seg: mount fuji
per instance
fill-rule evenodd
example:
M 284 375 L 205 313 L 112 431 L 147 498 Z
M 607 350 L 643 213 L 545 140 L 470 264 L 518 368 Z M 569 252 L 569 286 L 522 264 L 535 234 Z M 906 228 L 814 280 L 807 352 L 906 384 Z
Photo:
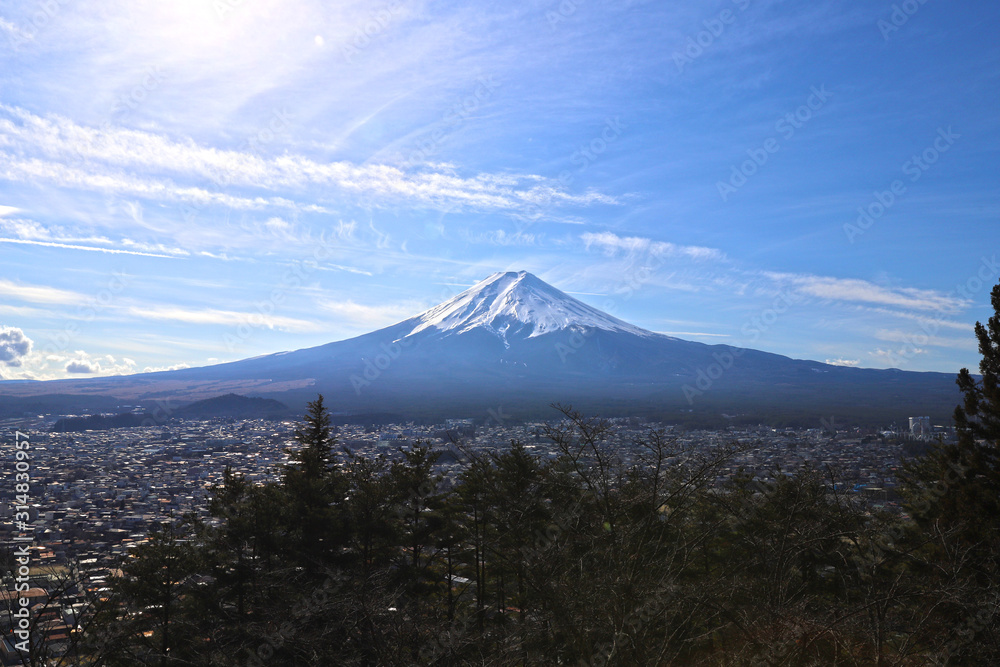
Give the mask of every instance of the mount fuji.
M 199 368 L 79 380 L 0 383 L 0 397 L 68 394 L 177 404 L 233 392 L 275 398 L 295 407 L 323 392 L 333 409 L 346 413 L 382 413 L 401 417 L 510 415 L 516 417 L 551 415 L 550 403 L 570 403 L 582 410 L 609 415 L 743 415 L 755 417 L 793 416 L 798 422 L 819 424 L 820 416 L 873 421 L 924 413 L 947 420 L 960 398 L 952 375 L 840 367 L 738 347 L 691 342 L 639 328 L 573 298 L 525 271 L 494 274 L 445 302 L 402 322 L 361 336 L 314 347 Z

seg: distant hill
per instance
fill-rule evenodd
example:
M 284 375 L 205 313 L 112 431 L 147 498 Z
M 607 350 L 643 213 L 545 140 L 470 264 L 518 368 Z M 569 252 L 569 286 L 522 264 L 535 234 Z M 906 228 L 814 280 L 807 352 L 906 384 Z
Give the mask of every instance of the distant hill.
M 233 393 L 197 401 L 174 411 L 172 415 L 183 418 L 200 418 L 229 417 L 245 419 L 261 418 L 291 415 L 290 408 L 283 403 L 273 399 L 257 397 L 249 397 Z

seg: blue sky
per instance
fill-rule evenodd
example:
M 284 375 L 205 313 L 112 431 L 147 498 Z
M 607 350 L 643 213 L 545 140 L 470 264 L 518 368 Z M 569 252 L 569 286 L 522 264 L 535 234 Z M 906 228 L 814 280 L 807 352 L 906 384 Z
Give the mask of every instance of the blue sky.
M 512 3 L 399 1 L 364 3 L 287 0 L 66 1 L 0 2 L 0 376 L 7 379 L 80 377 L 213 363 L 331 342 L 394 323 L 444 300 L 497 270 L 528 270 L 570 294 L 644 328 L 704 342 L 725 343 L 846 365 L 950 372 L 979 365 L 972 326 L 989 315 L 989 289 L 1000 280 L 1000 131 L 1000 40 L 995 39 L 1000 6 L 987 1 L 827 2 L 743 0 L 685 3 L 572 0 Z

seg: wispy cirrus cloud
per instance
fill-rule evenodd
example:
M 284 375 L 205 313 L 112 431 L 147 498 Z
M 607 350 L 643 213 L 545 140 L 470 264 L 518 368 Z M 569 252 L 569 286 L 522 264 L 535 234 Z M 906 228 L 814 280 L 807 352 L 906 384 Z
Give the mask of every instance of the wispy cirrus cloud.
M 895 288 L 885 287 L 865 280 L 800 274 L 766 272 L 764 275 L 779 285 L 798 292 L 803 295 L 826 300 L 907 308 L 922 311 L 932 311 L 942 313 L 951 313 L 959 311 L 969 305 L 969 301 L 938 291 L 913 288 Z
M 726 258 L 725 253 L 717 249 L 705 247 L 680 245 L 668 242 L 658 241 L 649 238 L 630 236 L 620 236 L 610 232 L 588 232 L 579 236 L 587 248 L 595 247 L 610 255 L 623 254 L 646 254 L 665 257 L 685 257 L 695 260 L 721 260 Z
M 45 226 L 33 220 L 13 218 L 0 219 L 0 234 L 8 233 L 9 237 L 0 235 L 0 243 L 7 243 L 77 250 L 110 254 L 131 255 L 164 258 L 170 258 L 190 255 L 188 251 L 178 248 L 140 242 L 125 238 L 115 241 L 105 236 L 82 236 L 57 226 Z M 126 247 L 112 247 L 117 245 Z
M 120 249 L 100 247 L 32 240 L 8 238 L 4 238 L 0 237 L 0 243 L 7 243 L 57 248 L 112 254 L 132 255 L 172 259 L 175 256 L 171 255 L 127 250 Z
M 973 330 L 973 325 L 968 322 L 929 316 L 923 313 L 914 313 L 903 311 L 896 309 L 873 307 L 863 307 L 867 312 L 871 312 L 878 315 L 915 321 L 927 330 L 935 330 L 942 327 L 950 329 L 964 331 L 971 334 Z
M 245 197 L 206 189 L 199 186 L 179 186 L 168 180 L 137 177 L 118 169 L 90 167 L 84 169 L 58 162 L 42 160 L 37 158 L 22 158 L 0 150 L 0 178 L 10 181 L 54 184 L 59 187 L 79 189 L 104 194 L 126 195 L 153 200 L 189 203 L 198 206 L 217 205 L 239 210 L 259 210 L 271 208 L 298 209 L 311 212 L 328 212 L 327 208 L 313 204 L 299 206 L 293 201 L 283 197 Z
M 85 302 L 86 298 L 79 293 L 47 286 L 23 284 L 0 278 L 0 295 L 17 300 L 33 303 L 75 305 Z
M 296 208 L 296 203 L 284 197 L 243 197 L 219 191 L 234 187 L 300 192 L 307 188 L 324 188 L 342 196 L 355 196 L 365 203 L 381 204 L 382 199 L 436 208 L 515 212 L 531 207 L 576 206 L 619 203 L 615 198 L 591 190 L 577 195 L 557 186 L 555 181 L 534 174 L 484 173 L 463 177 L 451 171 L 427 167 L 406 169 L 387 164 L 356 164 L 346 161 L 320 162 L 307 157 L 290 153 L 269 157 L 247 150 L 231 150 L 201 146 L 190 140 L 178 140 L 152 132 L 110 126 L 88 127 L 59 116 L 41 117 L 18 107 L 0 106 L 0 148 L 0 177 L 10 180 L 41 180 L 63 186 L 117 193 L 153 199 L 170 199 L 219 204 L 244 209 L 274 207 Z M 196 179 L 200 185 L 177 186 L 173 179 Z M 300 208 L 324 213 L 324 207 L 312 204 Z M 71 163 L 86 161 L 86 169 L 74 167 Z M 214 190 L 203 188 L 205 181 L 215 184 Z
M 463 235 L 470 243 L 480 243 L 503 247 L 512 246 L 533 246 L 538 244 L 541 238 L 539 234 L 529 233 L 518 230 L 512 233 L 502 229 L 477 234 L 466 231 Z
M 194 309 L 175 306 L 156 306 L 152 307 L 131 307 L 127 310 L 132 316 L 149 319 L 203 325 L 219 325 L 236 326 L 246 324 L 291 332 L 312 332 L 322 330 L 318 323 L 284 316 L 266 315 L 256 312 L 242 312 L 218 309 Z
M 365 270 L 343 265 L 335 264 L 327 264 L 323 266 L 316 266 L 317 270 L 325 271 L 342 272 L 351 273 L 371 277 L 373 273 Z
M 352 300 L 343 300 L 339 301 L 324 299 L 318 301 L 317 305 L 322 309 L 357 327 L 380 327 L 393 324 L 411 317 L 422 311 L 426 308 L 426 304 L 409 303 L 386 304 L 378 306 L 371 306 L 357 303 Z
M 883 341 L 901 343 L 914 343 L 916 338 L 923 345 L 938 347 L 972 350 L 978 349 L 977 341 L 971 334 L 966 338 L 954 338 L 926 335 L 920 332 L 888 329 L 880 329 L 875 332 L 875 338 Z

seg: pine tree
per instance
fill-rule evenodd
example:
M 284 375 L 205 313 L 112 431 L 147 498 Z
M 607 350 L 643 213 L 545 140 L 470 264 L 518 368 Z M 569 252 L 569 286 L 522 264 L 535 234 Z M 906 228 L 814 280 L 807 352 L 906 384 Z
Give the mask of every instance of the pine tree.
M 961 370 L 956 382 L 965 397 L 953 414 L 958 438 L 954 444 L 939 444 L 927 455 L 905 465 L 902 482 L 908 508 L 918 527 L 916 542 L 923 545 L 911 566 L 930 589 L 926 595 L 933 603 L 939 624 L 936 633 L 945 647 L 939 655 L 967 664 L 996 664 L 1000 656 L 1000 619 L 996 614 L 996 601 L 1000 595 L 1000 455 L 1000 289 L 1000 283 L 992 290 L 991 301 L 994 312 L 985 326 L 977 321 L 975 331 L 982 357 L 979 368 L 982 377 L 977 381 L 966 367 Z
M 907 466 L 904 477 L 909 497 L 909 508 L 915 519 L 925 527 L 935 522 L 939 527 L 955 534 L 957 543 L 978 553 L 979 557 L 973 559 L 983 566 L 988 559 L 996 562 L 1000 521 L 1000 395 L 1000 283 L 992 291 L 993 314 L 985 326 L 977 321 L 975 331 L 982 357 L 980 364 L 981 380 L 977 381 L 967 368 L 961 369 L 956 381 L 964 396 L 963 403 L 955 408 L 954 417 L 958 442 L 947 445 L 939 445 L 926 456 Z
M 335 467 L 333 448 L 335 444 L 329 414 L 321 394 L 317 399 L 307 404 L 307 412 L 295 436 L 301 447 L 290 454 L 291 462 L 284 470 L 283 491 L 287 498 L 285 521 L 289 532 L 289 556 L 294 560 L 301 561 L 309 572 L 316 573 L 329 564 L 348 538 L 344 507 L 347 485 L 346 477 Z
M 114 592 L 124 604 L 124 615 L 116 628 L 120 635 L 132 639 L 120 644 L 117 650 L 106 657 L 108 665 L 144 664 L 163 666 L 186 663 L 197 648 L 199 633 L 204 627 L 199 628 L 186 606 L 185 592 L 191 588 L 191 579 L 196 576 L 202 564 L 198 552 L 189 540 L 191 533 L 189 525 L 167 522 L 151 533 L 149 541 L 137 548 L 123 568 L 123 575 L 114 581 Z
M 331 432 L 330 414 L 324 404 L 324 397 L 320 394 L 315 401 L 309 402 L 302 426 L 295 431 L 295 437 L 302 447 L 291 454 L 293 471 L 310 480 L 319 480 L 326 476 L 332 464 L 332 450 L 334 442 Z

